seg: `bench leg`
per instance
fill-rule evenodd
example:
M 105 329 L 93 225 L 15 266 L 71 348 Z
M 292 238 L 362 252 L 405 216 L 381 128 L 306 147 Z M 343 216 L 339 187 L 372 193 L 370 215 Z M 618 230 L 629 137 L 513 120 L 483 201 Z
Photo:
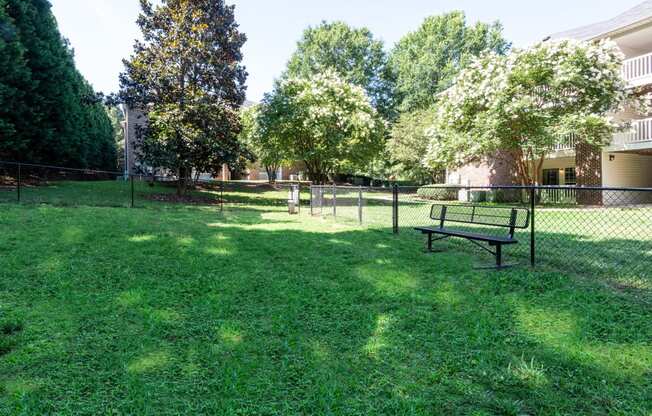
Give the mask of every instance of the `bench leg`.
M 475 269 L 482 270 L 499 270 L 509 268 L 515 265 L 513 264 L 503 264 L 502 253 L 502 244 L 498 243 L 490 245 L 495 246 L 495 251 L 486 250 L 495 256 L 495 266 L 483 266 L 475 267 Z
M 426 248 L 425 252 L 428 253 L 434 253 L 446 251 L 441 249 L 437 250 L 433 250 L 433 242 L 449 238 L 451 236 L 444 236 L 436 238 L 433 238 L 433 237 L 432 233 L 427 233 Z

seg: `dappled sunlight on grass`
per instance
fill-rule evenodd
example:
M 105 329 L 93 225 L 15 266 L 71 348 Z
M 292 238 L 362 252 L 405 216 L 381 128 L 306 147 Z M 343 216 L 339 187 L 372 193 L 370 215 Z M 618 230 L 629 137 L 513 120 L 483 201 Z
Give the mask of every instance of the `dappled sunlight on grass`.
M 438 285 L 437 289 L 433 292 L 433 299 L 438 305 L 449 306 L 453 306 L 457 305 L 461 303 L 465 300 L 454 286 L 454 285 L 449 282 L 443 282 Z
M 51 257 L 41 261 L 38 265 L 37 268 L 39 274 L 47 274 L 54 273 L 62 269 L 63 269 L 64 263 L 62 258 L 57 256 L 58 257 Z
M 2 389 L 6 391 L 9 395 L 21 396 L 32 393 L 38 389 L 42 383 L 42 382 L 37 379 L 26 380 L 19 378 L 17 379 L 9 380 L 1 383 Z
M 82 241 L 84 237 L 84 233 L 82 229 L 78 227 L 72 226 L 68 226 L 70 227 L 65 228 L 61 235 L 61 238 L 64 243 L 71 244 L 78 243 Z
M 619 342 L 611 339 L 609 334 L 605 334 L 601 337 L 587 336 L 581 326 L 591 325 L 590 318 L 577 316 L 560 308 L 545 308 L 524 304 L 518 304 L 516 317 L 520 329 L 541 343 L 568 356 L 575 356 L 580 360 L 589 362 L 607 371 L 614 372 L 625 372 L 632 376 L 643 377 L 652 369 L 652 345 L 644 341 Z M 635 339 L 638 334 L 632 334 Z
M 0 221 L 5 229 L 0 240 L 0 300 L 0 322 L 7 304 L 24 329 L 7 337 L 11 349 L 0 357 L 0 380 L 0 413 L 47 414 L 69 413 L 69 408 L 87 414 L 365 414 L 476 414 L 555 415 L 562 414 L 648 414 L 652 409 L 647 399 L 652 329 L 646 304 L 591 281 L 580 281 L 567 275 L 516 268 L 506 272 L 480 272 L 470 267 L 478 256 L 456 251 L 424 255 L 421 242 L 408 233 L 396 235 L 311 217 L 306 213 L 290 217 L 282 207 L 244 206 L 224 212 L 191 208 L 124 209 L 8 207 Z M 77 228 L 82 238 L 62 246 L 60 236 L 67 227 Z M 9 389 L 8 380 L 38 380 L 36 389 Z
M 402 271 L 385 267 L 382 263 L 377 266 L 373 265 L 358 267 L 357 272 L 361 279 L 369 283 L 379 291 L 387 295 L 393 295 L 411 292 L 418 288 L 419 284 L 418 279 L 408 271 Z
M 189 247 L 195 244 L 195 242 L 196 242 L 194 238 L 187 236 L 183 236 L 185 237 L 178 237 L 177 240 L 177 244 L 181 246 L 188 247 Z
M 225 247 L 214 247 L 212 248 L 208 248 L 204 250 L 207 254 L 219 256 L 227 256 L 231 254 L 232 254 L 232 250 L 229 249 Z
M 179 324 L 182 320 L 182 316 L 177 312 L 171 309 L 152 309 L 148 314 L 151 320 L 156 324 L 173 325 Z
M 170 353 L 163 351 L 157 351 L 145 355 L 132 361 L 127 367 L 127 371 L 130 373 L 140 374 L 155 371 L 164 367 L 171 363 Z
M 151 235 L 136 235 L 128 238 L 128 241 L 136 243 L 139 243 L 152 241 L 156 238 L 155 236 L 150 234 Z
M 378 358 L 383 349 L 387 347 L 388 343 L 386 339 L 386 334 L 394 321 L 393 317 L 388 314 L 382 314 L 377 317 L 374 330 L 371 336 L 363 347 L 363 352 L 373 358 Z
M 243 335 L 241 331 L 237 329 L 227 325 L 218 328 L 218 335 L 220 339 L 226 346 L 231 347 L 235 347 L 243 342 Z
M 138 305 L 142 303 L 144 298 L 142 291 L 138 290 L 131 290 L 120 293 L 117 298 L 117 303 L 124 307 L 130 307 Z

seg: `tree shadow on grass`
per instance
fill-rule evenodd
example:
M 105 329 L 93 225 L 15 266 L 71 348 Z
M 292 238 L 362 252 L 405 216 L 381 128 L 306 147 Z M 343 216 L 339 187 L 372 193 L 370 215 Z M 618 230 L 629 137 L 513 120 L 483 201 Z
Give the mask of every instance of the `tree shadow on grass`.
M 632 300 L 652 303 L 652 261 L 652 239 L 619 238 L 616 233 L 609 237 L 591 238 L 581 234 L 537 231 L 535 245 L 536 267 L 542 271 L 561 272 L 609 285 L 613 290 L 630 295 Z M 530 237 L 529 230 L 516 232 L 519 244 L 504 247 L 503 253 L 507 263 L 514 262 L 521 268 L 527 268 L 530 264 Z M 494 258 L 463 239 L 450 239 L 434 243 L 435 249 L 450 252 L 461 251 L 465 253 L 474 253 L 477 262 L 490 266 Z M 455 228 L 492 235 L 501 235 L 501 231 L 495 228 L 469 227 L 460 226 Z M 405 234 L 420 238 L 421 234 L 407 229 Z M 391 234 L 391 229 L 384 229 L 386 233 Z
M 329 230 L 316 226 L 304 231 L 305 223 L 288 222 L 255 209 L 220 219 L 211 211 L 159 213 L 143 210 L 136 219 L 117 212 L 123 230 L 115 230 L 109 212 L 71 220 L 64 211 L 46 218 L 57 231 L 56 250 L 38 231 L 28 253 L 32 266 L 14 276 L 0 275 L 0 292 L 7 294 L 13 309 L 24 314 L 24 330 L 17 348 L 0 360 L 0 368 L 5 375 L 2 394 L 7 408 L 36 413 L 65 412 L 68 408 L 87 413 L 113 411 L 126 413 L 367 414 L 556 414 L 645 413 L 651 411 L 646 391 L 650 361 L 650 335 L 649 310 L 595 285 L 580 285 L 564 275 L 517 270 L 500 274 L 472 271 L 467 253 L 427 256 L 417 250 L 412 236 L 383 236 L 376 232 L 348 227 Z

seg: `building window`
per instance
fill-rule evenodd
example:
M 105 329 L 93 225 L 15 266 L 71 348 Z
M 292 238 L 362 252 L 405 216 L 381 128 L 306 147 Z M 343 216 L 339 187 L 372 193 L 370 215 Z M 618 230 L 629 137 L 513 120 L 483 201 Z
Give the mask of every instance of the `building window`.
M 564 175 L 564 181 L 565 185 L 575 185 L 577 184 L 576 175 L 576 171 L 575 167 L 568 167 L 570 168 L 565 168 Z
M 559 185 L 559 170 L 557 169 L 544 169 L 543 172 L 543 185 L 546 186 L 555 186 Z

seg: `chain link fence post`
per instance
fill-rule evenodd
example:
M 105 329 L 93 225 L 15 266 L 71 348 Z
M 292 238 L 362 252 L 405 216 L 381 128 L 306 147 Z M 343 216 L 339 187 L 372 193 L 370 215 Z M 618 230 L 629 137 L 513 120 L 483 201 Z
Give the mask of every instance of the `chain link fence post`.
M 399 191 L 398 185 L 394 182 L 392 190 L 393 194 L 392 203 L 392 209 L 393 231 L 394 235 L 399 233 L 399 221 L 398 217 L 399 213 L 398 207 L 399 199 L 398 191 Z
M 310 215 L 313 216 L 314 216 L 313 197 L 314 190 L 313 189 L 313 185 L 311 184 L 309 188 L 310 194 Z
M 363 206 L 362 208 L 363 203 L 362 186 L 359 186 L 358 195 L 358 216 L 359 224 L 362 225 L 363 223 Z
M 22 164 L 18 163 L 17 168 L 17 202 L 20 203 L 21 201 L 21 165 Z
M 535 267 L 536 261 L 535 255 L 536 251 L 535 244 L 536 244 L 535 231 L 535 218 L 536 196 L 536 187 L 531 185 L 530 192 L 530 214 L 531 218 L 530 229 L 530 255 L 531 267 Z
M 333 200 L 332 198 L 333 217 L 336 218 L 337 216 L 337 197 L 336 192 L 337 192 L 335 183 L 333 183 L 332 190 L 332 194 Z
M 220 181 L 220 212 L 223 212 L 224 202 L 224 180 Z

